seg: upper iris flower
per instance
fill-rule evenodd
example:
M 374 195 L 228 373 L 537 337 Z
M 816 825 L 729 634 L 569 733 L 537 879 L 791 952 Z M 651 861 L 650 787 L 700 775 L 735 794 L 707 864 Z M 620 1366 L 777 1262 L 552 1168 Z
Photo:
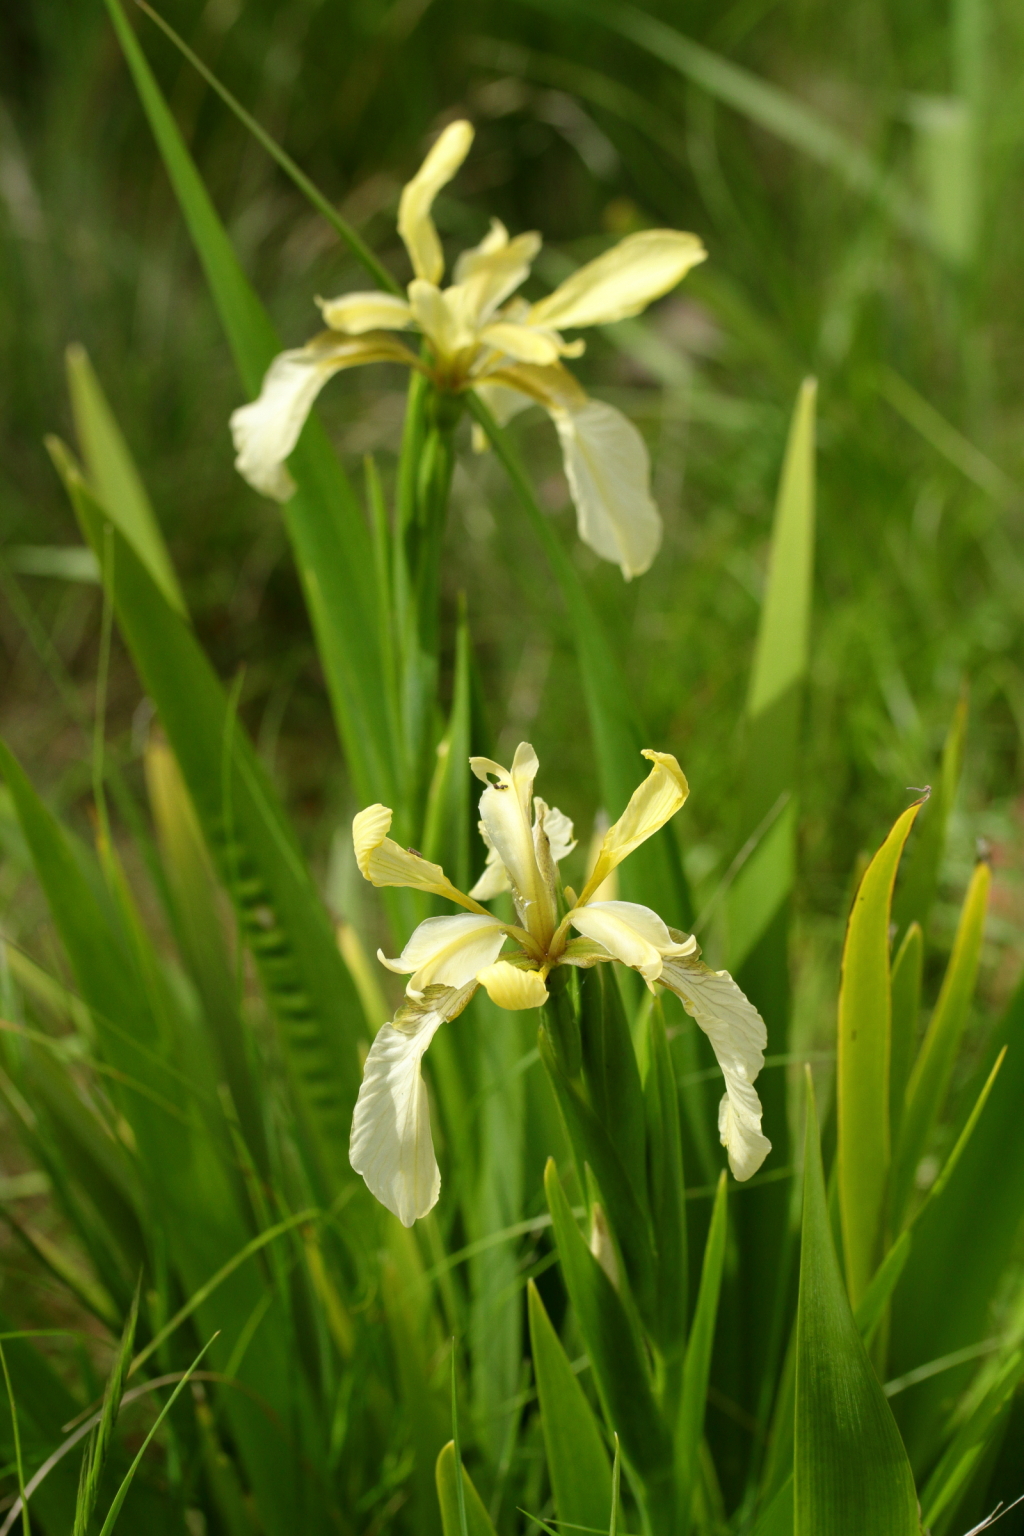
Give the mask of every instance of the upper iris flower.
M 547 409 L 558 431 L 581 538 L 605 559 L 618 563 L 627 579 L 648 569 L 661 542 L 661 519 L 649 491 L 649 459 L 639 432 L 618 410 L 589 397 L 560 360 L 583 352 L 583 341 L 565 342 L 561 332 L 633 317 L 676 285 L 707 253 L 695 234 L 653 229 L 632 235 L 581 268 L 538 304 L 512 297 L 525 280 L 543 242 L 536 232 L 512 237 L 497 219 L 481 243 L 458 257 L 452 286 L 441 288 L 445 259 L 430 212 L 437 193 L 454 177 L 473 143 L 470 123 L 458 120 L 444 130 L 400 198 L 398 225 L 415 273 L 406 298 L 380 291 L 351 293 L 319 303 L 328 328 L 302 347 L 281 353 L 270 366 L 257 399 L 231 416 L 237 469 L 259 492 L 286 501 L 296 488 L 285 466 L 319 390 L 336 371 L 385 360 L 423 371 L 444 392 L 477 391 L 502 423 L 534 401 Z M 426 340 L 429 356 L 419 357 L 392 333 L 418 331 Z
M 571 821 L 532 793 L 539 762 L 531 745 L 518 747 L 510 772 L 487 758 L 470 758 L 473 773 L 487 785 L 480 798 L 480 830 L 490 852 L 484 872 L 468 896 L 452 885 L 441 868 L 387 837 L 393 812 L 379 804 L 359 812 L 352 823 L 355 853 L 361 873 L 375 886 L 404 886 L 443 896 L 469 910 L 465 914 L 429 918 L 418 926 L 398 959 L 377 955 L 390 970 L 409 975 L 404 1006 L 379 1031 L 369 1051 L 353 1118 L 349 1159 L 375 1196 L 408 1226 L 428 1212 L 439 1198 L 440 1176 L 433 1147 L 421 1060 L 439 1026 L 462 1012 L 480 984 L 498 1006 L 511 1011 L 539 1007 L 548 999 L 547 976 L 560 965 L 587 967 L 613 959 L 639 971 L 653 991 L 655 981 L 673 991 L 710 1039 L 727 1088 L 719 1109 L 719 1130 L 735 1178 L 745 1180 L 757 1171 L 771 1147 L 761 1132 L 761 1106 L 753 1084 L 761 1068 L 767 1035 L 762 1018 L 726 971 L 713 971 L 701 962 L 696 938 L 669 928 L 651 908 L 627 901 L 593 899 L 614 869 L 683 806 L 689 788 L 677 761 L 671 754 L 644 751 L 654 765 L 617 822 L 605 834 L 593 869 L 579 897 L 568 887 L 560 894 L 557 865 L 575 846 Z M 511 891 L 518 922 L 504 922 L 480 904 L 504 890 Z

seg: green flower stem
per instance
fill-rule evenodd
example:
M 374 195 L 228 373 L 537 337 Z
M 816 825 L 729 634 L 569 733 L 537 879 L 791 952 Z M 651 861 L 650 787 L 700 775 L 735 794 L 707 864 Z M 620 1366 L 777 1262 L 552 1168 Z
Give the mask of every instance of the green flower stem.
M 549 999 L 542 1010 L 543 1027 L 551 1044 L 556 1065 L 565 1078 L 572 1080 L 579 1078 L 582 1067 L 582 1052 L 580 1028 L 575 1001 L 566 968 L 557 968 L 548 977 Z
M 431 770 L 438 676 L 440 582 L 441 556 L 454 463 L 454 435 L 462 410 L 461 398 L 436 392 L 427 381 L 417 377 L 410 388 L 397 491 L 398 524 L 395 555 L 395 609 L 401 665 L 401 711 L 405 754 L 407 825 L 418 828 L 422 822 Z

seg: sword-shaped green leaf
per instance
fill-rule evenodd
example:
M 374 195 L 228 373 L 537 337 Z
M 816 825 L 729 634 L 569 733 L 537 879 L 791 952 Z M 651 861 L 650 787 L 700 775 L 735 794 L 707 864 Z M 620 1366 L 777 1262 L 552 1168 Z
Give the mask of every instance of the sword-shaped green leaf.
M 401 806 L 395 771 L 398 760 L 396 727 L 389 710 L 391 695 L 382 658 L 371 536 L 349 483 L 318 420 L 311 417 L 288 464 L 299 491 L 283 509 L 325 673 L 338 727 L 361 799 Z M 247 394 L 257 395 L 266 367 L 281 347 L 267 314 L 243 272 L 226 233 L 119 1 L 105 1 L 201 263 Z
M 912 1473 L 898 1429 L 860 1337 L 846 1293 L 830 1228 L 813 1091 L 808 1069 L 801 1263 L 797 1326 L 794 1483 L 795 1536 L 919 1536 L 917 1500 Z
M 326 1188 L 351 1178 L 346 1155 L 350 1114 L 360 1078 L 356 1044 L 362 1033 L 361 1006 L 302 856 L 262 766 L 235 717 L 222 688 L 188 626 L 167 604 L 149 573 L 125 540 L 114 532 L 111 581 L 117 618 L 148 695 L 153 699 L 187 785 L 208 846 L 234 904 L 278 1021 L 295 1093 Z M 67 454 L 55 448 L 54 453 L 85 535 L 94 548 L 103 548 L 105 516 Z
M 152 505 L 113 414 L 105 398 L 84 348 L 74 345 L 67 350 L 67 374 L 76 432 L 89 478 L 112 519 L 147 568 L 168 603 L 183 617 L 187 616 L 186 605 Z
M 923 930 L 915 919 L 907 929 L 892 966 L 891 985 L 890 1116 L 892 1142 L 897 1143 L 902 1122 L 907 1087 L 917 1052 L 917 1037 L 924 959 Z
M 441 1451 L 436 1462 L 436 1478 L 438 1498 L 440 1504 L 444 1536 L 496 1536 L 495 1528 L 475 1486 L 464 1466 L 461 1466 L 462 1502 L 459 1498 L 458 1476 L 460 1468 L 456 1457 L 455 1444 L 452 1440 Z
M 659 1492 L 671 1478 L 672 1462 L 671 1443 L 654 1396 L 643 1345 L 625 1305 L 606 1273 L 586 1244 L 567 1201 L 553 1160 L 549 1160 L 545 1173 L 545 1188 L 566 1287 L 594 1370 L 596 1384 L 609 1427 L 619 1434 L 626 1457 L 646 1484 Z
M 679 1530 L 685 1534 L 690 1528 L 694 1493 L 698 1474 L 700 1445 L 704 1430 L 706 1402 L 725 1256 L 727 1231 L 727 1177 L 724 1169 L 720 1176 L 704 1256 L 699 1292 L 685 1358 L 680 1409 L 675 1435 L 675 1451 L 679 1496 Z
M 574 1525 L 599 1530 L 604 1529 L 611 1505 L 611 1471 L 604 1438 L 585 1394 L 547 1314 L 535 1284 L 529 1282 L 528 1299 L 531 1350 L 539 1400 L 547 1462 L 558 1520 L 566 1527 Z
M 891 1010 L 889 955 L 889 928 L 893 886 L 904 844 L 920 807 L 918 802 L 902 814 L 864 873 L 850 914 L 843 954 L 839 1009 L 837 1083 L 839 1200 L 850 1302 L 856 1307 L 878 1263 L 891 1155 L 889 1093 Z
M 757 844 L 741 869 L 728 895 L 729 965 L 734 972 L 761 939 L 792 887 L 795 875 L 796 809 L 792 798 L 797 764 L 804 684 L 808 667 L 815 532 L 815 438 L 816 380 L 803 381 L 794 408 L 776 502 L 765 591 L 755 648 L 746 709 L 746 757 L 741 808 L 741 840 L 757 837 Z

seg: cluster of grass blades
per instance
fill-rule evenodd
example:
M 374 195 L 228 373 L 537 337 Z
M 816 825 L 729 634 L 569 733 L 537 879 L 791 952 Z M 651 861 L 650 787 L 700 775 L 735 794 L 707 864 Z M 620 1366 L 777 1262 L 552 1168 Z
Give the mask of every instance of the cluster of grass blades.
M 595 975 L 582 988 L 580 1028 L 592 1034 L 579 1071 L 549 1092 L 531 1015 L 501 1015 L 479 999 L 437 1038 L 431 1065 L 446 1167 L 443 1203 L 411 1233 L 380 1211 L 347 1165 L 348 1128 L 365 1047 L 383 1018 L 357 923 L 338 936 L 276 788 L 198 638 L 148 495 L 88 357 L 73 350 L 67 364 L 78 450 L 48 445 L 102 585 L 101 684 L 115 625 L 155 714 L 143 749 L 144 787 L 107 753 L 100 707 L 93 756 L 94 847 L 44 801 L 9 748 L 0 746 L 9 861 L 44 892 L 51 952 L 5 944 L 0 1095 L 60 1214 L 56 1239 L 5 1205 L 6 1220 L 94 1332 L 120 1342 L 101 1405 L 87 1376 L 14 1329 L 2 1336 L 8 1407 L 0 1438 L 14 1489 L 5 1529 L 183 1532 L 437 1532 L 457 1536 L 539 1530 L 754 1536 L 957 1536 L 1018 1494 L 1024 1315 L 1017 1246 L 1024 1203 L 1024 1153 L 1015 1127 L 1024 1079 L 1024 993 L 985 1031 L 971 1018 L 991 873 L 978 862 L 946 957 L 930 925 L 963 755 L 966 709 L 954 715 L 935 792 L 906 809 L 854 884 L 841 967 L 834 1067 L 805 1082 L 788 971 L 797 884 L 815 539 L 815 382 L 797 380 L 742 724 L 736 808 L 721 834 L 734 856 L 695 914 L 677 842 L 665 831 L 624 872 L 624 893 L 691 927 L 737 974 L 768 1022 L 768 1064 L 760 1084 L 773 1160 L 748 1186 L 730 1185 L 715 1138 L 715 1068 L 689 1019 Z M 449 707 L 418 670 L 417 735 L 404 729 L 403 629 L 391 601 L 403 552 L 401 491 L 416 465 L 400 464 L 394 517 L 373 463 L 363 504 L 314 419 L 290 463 L 300 491 L 283 512 L 347 769 L 359 800 L 393 804 L 400 832 L 465 886 L 480 867 L 467 756 L 491 746 L 470 622 L 460 618 Z M 541 508 L 514 440 L 474 407 L 564 607 L 602 802 L 614 815 L 629 796 L 647 731 L 592 591 Z M 118 0 L 107 3 L 246 392 L 253 394 L 278 343 Z M 936 228 L 860 151 L 759 83 L 629 6 L 607 6 L 597 18 L 793 145 L 816 153 L 909 238 L 933 246 Z M 389 892 L 371 924 L 399 943 L 430 905 Z M 132 1396 L 161 1405 L 132 1453 L 115 1425 Z M 940 437 L 935 421 L 890 383 L 889 395 Z M 417 390 L 408 399 L 410 455 L 420 442 Z

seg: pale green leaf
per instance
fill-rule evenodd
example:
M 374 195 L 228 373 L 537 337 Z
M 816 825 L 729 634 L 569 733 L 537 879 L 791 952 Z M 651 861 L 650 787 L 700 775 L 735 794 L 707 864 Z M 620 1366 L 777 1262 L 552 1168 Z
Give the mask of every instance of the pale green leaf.
M 911 1469 L 895 1421 L 862 1342 L 846 1294 L 829 1222 L 813 1091 L 808 1070 L 801 1264 L 798 1308 L 795 1425 L 794 1536 L 918 1536 L 917 1498 Z
M 843 953 L 839 1011 L 837 1083 L 839 1196 L 848 1285 L 852 1304 L 857 1305 L 880 1258 L 881 1226 L 891 1157 L 889 1094 L 891 1012 L 889 960 L 889 926 L 893 886 L 904 844 L 920 808 L 916 803 L 901 815 L 864 874 L 851 911 Z
M 113 523 L 130 543 L 170 606 L 183 617 L 187 614 L 186 605 L 150 500 L 84 348 L 74 345 L 67 350 L 67 376 L 78 440 L 92 488 L 107 510 Z
M 496 1536 L 493 1524 L 471 1478 L 465 1468 L 461 1466 L 462 1501 L 459 1497 L 458 1473 L 459 1469 L 453 1440 L 441 1449 L 436 1465 L 436 1478 L 438 1498 L 440 1504 L 444 1536 Z

